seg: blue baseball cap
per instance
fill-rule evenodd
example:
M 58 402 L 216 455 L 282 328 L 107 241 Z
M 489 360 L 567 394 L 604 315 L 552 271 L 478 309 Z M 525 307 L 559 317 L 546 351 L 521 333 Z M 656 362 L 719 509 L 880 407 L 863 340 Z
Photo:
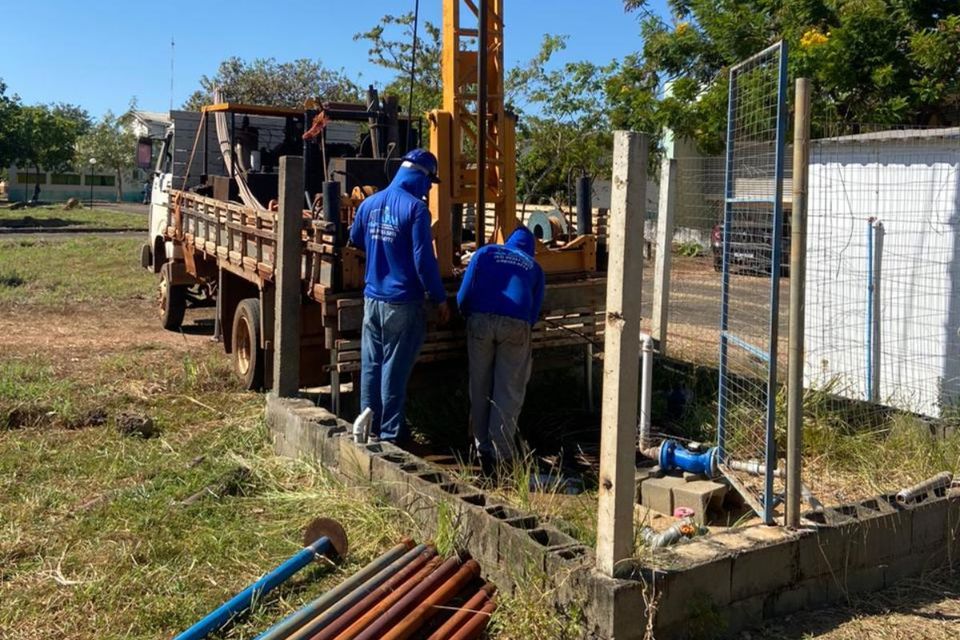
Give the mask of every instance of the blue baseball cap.
M 439 184 L 440 180 L 437 175 L 438 165 L 437 159 L 431 152 L 421 149 L 414 149 L 406 154 L 402 159 L 401 167 L 415 169 L 427 175 L 432 183 Z

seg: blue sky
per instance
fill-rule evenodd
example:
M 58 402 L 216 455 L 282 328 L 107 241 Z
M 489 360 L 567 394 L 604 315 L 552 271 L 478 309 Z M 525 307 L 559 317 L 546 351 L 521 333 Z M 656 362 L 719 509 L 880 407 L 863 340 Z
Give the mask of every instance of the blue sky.
M 27 104 L 63 101 L 81 105 L 97 118 L 106 110 L 123 111 L 135 95 L 141 109 L 166 111 L 170 102 L 170 36 L 176 41 L 173 104 L 177 109 L 197 86 L 202 74 L 212 75 L 222 59 L 235 55 L 243 58 L 274 57 L 282 61 L 303 57 L 320 59 L 328 67 L 344 69 L 365 83 L 379 83 L 390 76 L 368 63 L 366 43 L 353 41 L 353 34 L 370 29 L 382 14 L 411 11 L 414 0 L 381 0 L 377 2 L 236 0 L 232 2 L 207 2 L 175 0 L 160 2 L 39 0 L 35 2 L 4 2 L 4 49 L 9 52 L 0 71 L 10 93 L 18 93 Z M 506 59 L 509 66 L 532 57 L 545 33 L 569 35 L 568 48 L 558 61 L 585 59 L 603 63 L 638 50 L 641 44 L 637 15 L 624 14 L 621 0 L 506 0 Z M 421 0 L 421 17 L 439 25 L 442 0 Z M 665 0 L 652 0 L 652 10 L 666 16 Z

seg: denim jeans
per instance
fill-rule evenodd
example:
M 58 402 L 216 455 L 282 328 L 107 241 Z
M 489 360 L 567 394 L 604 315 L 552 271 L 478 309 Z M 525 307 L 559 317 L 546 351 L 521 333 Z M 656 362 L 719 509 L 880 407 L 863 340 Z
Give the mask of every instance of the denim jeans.
M 507 462 L 516 455 L 515 439 L 518 419 L 521 411 L 532 367 L 531 325 L 524 321 L 499 315 L 478 313 L 470 316 L 467 323 L 467 342 L 469 359 L 471 418 L 478 453 L 489 459 Z
M 374 414 L 371 434 L 383 440 L 394 441 L 406 437 L 404 409 L 408 380 L 425 338 L 426 319 L 424 303 L 393 304 L 365 297 L 361 350 L 361 409 L 370 408 Z

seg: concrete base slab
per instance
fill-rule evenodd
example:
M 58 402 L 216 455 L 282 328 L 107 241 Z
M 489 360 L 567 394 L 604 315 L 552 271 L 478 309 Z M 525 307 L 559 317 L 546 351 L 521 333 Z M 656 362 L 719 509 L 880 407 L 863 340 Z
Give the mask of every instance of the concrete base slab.
M 709 512 L 720 512 L 723 500 L 729 489 L 727 485 L 706 480 L 688 481 L 684 486 L 680 486 L 673 489 L 673 509 L 685 507 L 694 511 L 694 520 L 701 525 L 707 524 Z
M 665 476 L 661 478 L 648 478 L 641 485 L 641 503 L 648 508 L 666 515 L 672 515 L 674 508 L 674 496 L 673 492 L 675 488 L 686 486 L 686 482 L 683 477 Z

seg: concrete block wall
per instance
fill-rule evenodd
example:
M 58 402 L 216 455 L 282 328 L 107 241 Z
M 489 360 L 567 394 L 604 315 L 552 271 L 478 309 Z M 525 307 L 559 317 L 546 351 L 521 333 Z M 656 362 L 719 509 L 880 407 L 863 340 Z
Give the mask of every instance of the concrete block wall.
M 481 562 L 485 576 L 507 592 L 532 582 L 552 591 L 556 605 L 580 611 L 589 637 L 619 640 L 643 639 L 650 622 L 658 639 L 714 637 L 718 631 L 730 634 L 792 612 L 844 600 L 855 594 L 884 588 L 902 579 L 953 562 L 960 552 L 960 490 L 932 497 L 913 507 L 901 508 L 888 496 L 827 512 L 823 526 L 796 532 L 765 526 L 743 527 L 653 552 L 618 571 L 619 580 L 597 574 L 593 550 L 535 516 L 494 500 L 479 489 L 455 479 L 424 460 L 386 443 L 358 445 L 348 437 L 349 425 L 306 400 L 281 400 L 269 396 L 265 413 L 277 454 L 312 460 L 351 481 L 372 485 L 392 503 L 410 514 L 428 538 L 455 530 L 457 546 Z

